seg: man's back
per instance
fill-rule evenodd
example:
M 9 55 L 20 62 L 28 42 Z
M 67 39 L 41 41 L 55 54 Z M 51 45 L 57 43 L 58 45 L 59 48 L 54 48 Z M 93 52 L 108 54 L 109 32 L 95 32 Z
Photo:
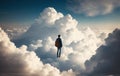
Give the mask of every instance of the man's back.
M 62 42 L 61 38 L 57 38 L 58 44 L 59 45 L 58 48 L 61 48 L 62 46 Z

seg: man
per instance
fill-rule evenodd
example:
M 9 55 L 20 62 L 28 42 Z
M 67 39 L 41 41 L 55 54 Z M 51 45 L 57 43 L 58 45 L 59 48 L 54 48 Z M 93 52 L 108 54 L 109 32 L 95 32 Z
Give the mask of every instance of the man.
M 57 47 L 57 57 L 60 57 L 61 55 L 62 42 L 61 37 L 60 39 L 60 35 L 58 35 L 58 37 L 55 42 L 55 46 Z

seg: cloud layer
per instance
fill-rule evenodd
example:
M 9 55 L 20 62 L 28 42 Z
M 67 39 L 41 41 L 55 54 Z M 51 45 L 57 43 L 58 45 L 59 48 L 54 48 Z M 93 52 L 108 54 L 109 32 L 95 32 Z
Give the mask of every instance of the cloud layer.
M 96 36 L 96 34 L 88 27 L 83 28 L 79 29 L 78 28 L 79 25 L 78 24 L 77 20 L 76 20 L 69 14 L 65 15 L 65 16 L 61 13 L 56 11 L 54 8 L 50 7 L 47 8 L 42 11 L 44 12 L 41 12 L 39 17 L 35 20 L 35 23 L 31 25 L 31 26 L 26 33 L 22 36 L 20 40 L 15 41 L 16 45 L 18 45 L 25 44 L 29 46 L 28 49 L 32 51 L 33 50 L 35 50 L 36 54 L 40 57 L 44 64 L 45 63 L 49 63 L 54 66 L 58 68 L 62 71 L 72 69 L 75 71 L 81 71 L 84 69 L 85 69 L 84 63 L 85 61 L 90 59 L 90 57 L 96 53 L 95 51 L 101 44 L 101 38 Z M 56 55 L 57 49 L 54 45 L 56 39 L 58 34 L 61 34 L 63 42 L 62 55 L 60 59 L 57 59 Z
M 74 0 L 72 1 L 68 1 L 68 8 L 75 13 L 81 14 L 81 13 L 86 15 L 89 16 L 103 15 L 108 14 L 112 12 L 113 12 L 114 9 L 118 7 L 120 7 L 120 1 L 118 0 Z
M 119 50 L 120 42 L 120 30 L 116 29 L 113 33 L 109 34 L 108 38 L 105 39 L 105 44 L 101 45 L 104 40 L 104 38 L 105 34 L 103 33 L 99 36 L 97 37 L 95 33 L 88 27 L 78 29 L 78 22 L 69 14 L 65 15 L 65 16 L 61 13 L 56 11 L 53 7 L 48 7 L 41 12 L 39 17 L 35 20 L 35 23 L 31 25 L 31 26 L 25 34 L 17 40 L 13 41 L 16 43 L 11 42 L 6 33 L 0 28 L 0 76 L 77 76 L 75 75 L 82 76 L 107 76 L 114 75 L 112 76 L 120 75 L 119 66 L 120 63 L 119 58 L 119 54 L 120 54 Z M 62 56 L 58 59 L 56 56 L 57 49 L 54 45 L 56 39 L 58 34 L 61 34 L 63 42 L 62 52 Z M 16 47 L 16 45 L 21 47 Z
M 59 69 L 58 69 L 54 67 L 49 64 L 43 64 L 43 63 L 40 59 L 35 53 L 36 52 L 32 51 L 31 52 L 27 50 L 27 46 L 23 45 L 19 48 L 16 47 L 13 42 L 9 41 L 11 40 L 9 39 L 7 34 L 0 28 L 0 76 L 75 76 L 75 73 L 71 70 L 60 72 Z
M 19 38 L 22 34 L 26 32 L 29 27 L 27 26 L 25 26 L 21 25 L 23 26 L 19 25 L 0 25 L 0 26 L 8 35 L 11 40 L 13 40 Z

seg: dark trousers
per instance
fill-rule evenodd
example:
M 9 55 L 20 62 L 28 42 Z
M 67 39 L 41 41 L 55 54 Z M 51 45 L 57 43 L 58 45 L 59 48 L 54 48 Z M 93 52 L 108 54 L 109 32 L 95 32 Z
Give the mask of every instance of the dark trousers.
M 61 46 L 60 48 L 56 48 L 58 49 L 57 52 L 57 57 L 60 57 L 61 55 Z

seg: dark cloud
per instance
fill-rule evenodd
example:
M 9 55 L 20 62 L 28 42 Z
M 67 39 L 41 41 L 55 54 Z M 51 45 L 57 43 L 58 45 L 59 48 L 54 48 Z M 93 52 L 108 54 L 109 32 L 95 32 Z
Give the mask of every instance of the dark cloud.
M 86 71 L 88 74 L 86 75 L 91 76 L 108 76 L 106 75 L 119 76 L 120 74 L 120 29 L 115 29 L 112 34 L 111 32 L 108 37 L 105 41 L 106 43 L 107 44 L 103 45 L 97 49 L 97 51 L 96 55 L 92 56 L 90 60 L 88 62 L 87 60 L 85 64 L 86 66 Z
M 25 65 L 24 61 L 21 61 L 21 58 L 19 54 L 18 56 L 14 54 L 8 56 L 3 54 L 2 50 L 1 52 L 0 50 L 0 73 L 9 73 L 7 74 L 12 73 L 10 74 L 14 73 L 12 74 L 17 73 L 21 73 L 25 72 L 25 66 L 24 63 Z M 17 58 L 16 59 L 16 57 L 17 57 Z M 14 66 L 13 67 L 13 65 L 14 65 Z M 6 70 L 6 68 L 7 68 L 7 69 Z

